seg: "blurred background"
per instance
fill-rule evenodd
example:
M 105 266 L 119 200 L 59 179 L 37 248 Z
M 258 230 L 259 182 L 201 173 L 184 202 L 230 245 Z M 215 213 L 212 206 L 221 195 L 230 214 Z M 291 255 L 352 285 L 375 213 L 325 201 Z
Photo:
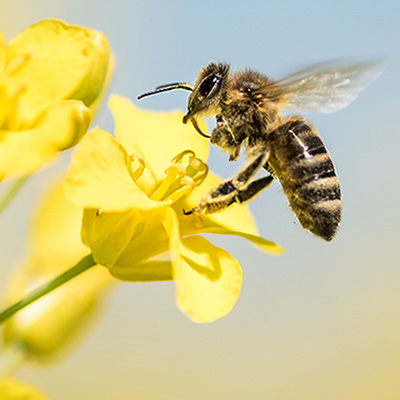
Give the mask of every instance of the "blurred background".
M 160 84 L 178 81 L 193 81 L 199 68 L 210 61 L 230 61 L 233 69 L 251 67 L 278 79 L 310 64 L 336 59 L 363 60 L 386 58 L 387 65 L 383 75 L 360 95 L 356 102 L 338 113 L 307 115 L 319 131 L 334 161 L 342 187 L 344 210 L 340 231 L 332 243 L 325 243 L 299 228 L 277 183 L 249 204 L 263 237 L 276 241 L 286 249 L 282 256 L 272 256 L 260 252 L 243 240 L 229 237 L 210 237 L 214 244 L 226 249 L 241 262 L 244 275 L 241 295 L 233 311 L 226 317 L 212 324 L 200 325 L 191 322 L 175 305 L 173 283 L 121 284 L 111 297 L 104 316 L 89 337 L 60 363 L 50 367 L 36 368 L 28 365 L 19 370 L 16 377 L 37 386 L 53 399 L 255 399 L 294 400 L 400 399 L 400 261 L 397 247 L 400 234 L 399 178 L 400 120 L 400 3 L 395 1 L 339 0 L 332 2 L 300 1 L 169 1 L 27 0 L 1 1 L 0 26 L 7 40 L 41 18 L 52 17 L 104 31 L 118 62 L 110 91 L 136 100 L 136 96 Z M 68 164 L 68 154 L 56 165 L 32 177 L 10 207 L 0 217 L 1 290 L 5 287 L 13 266 L 23 259 L 26 243 L 26 225 L 39 194 L 50 177 Z M 157 110 L 185 109 L 187 92 L 177 91 L 140 101 L 140 106 Z M 238 164 L 228 163 L 226 155 L 213 148 L 208 164 L 219 176 L 228 177 L 236 171 Z M 112 132 L 113 124 L 110 111 L 104 106 L 95 123 Z

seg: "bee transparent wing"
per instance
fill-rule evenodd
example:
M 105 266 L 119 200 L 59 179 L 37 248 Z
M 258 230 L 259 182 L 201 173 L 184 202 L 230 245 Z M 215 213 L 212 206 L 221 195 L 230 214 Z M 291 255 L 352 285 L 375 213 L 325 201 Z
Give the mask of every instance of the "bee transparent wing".
M 287 102 L 284 108 L 307 112 L 318 112 L 327 113 L 334 112 L 348 105 L 357 97 L 358 93 L 366 87 L 382 73 L 384 66 L 383 61 L 371 61 L 361 63 L 346 65 L 341 65 L 327 64 L 314 66 L 303 70 L 275 83 L 287 95 Z

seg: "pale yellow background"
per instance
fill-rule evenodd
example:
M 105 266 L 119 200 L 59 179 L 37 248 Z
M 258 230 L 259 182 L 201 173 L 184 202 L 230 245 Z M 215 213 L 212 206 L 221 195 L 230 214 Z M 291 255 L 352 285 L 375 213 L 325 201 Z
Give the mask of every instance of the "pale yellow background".
M 335 240 L 327 245 L 298 228 L 276 183 L 250 205 L 263 235 L 283 245 L 287 252 L 279 258 L 263 254 L 240 239 L 209 237 L 240 260 L 244 273 L 243 289 L 237 305 L 228 317 L 209 325 L 195 325 L 175 307 L 173 284 L 122 284 L 113 294 L 103 319 L 86 341 L 60 363 L 47 368 L 23 367 L 15 376 L 37 386 L 53 399 L 168 399 L 377 400 L 400 400 L 400 280 L 399 242 L 400 72 L 400 4 L 396 1 L 339 0 L 334 2 L 298 1 L 195 1 L 69 1 L 1 0 L 0 27 L 8 39 L 28 25 L 44 17 L 56 17 L 104 31 L 110 41 L 118 62 L 112 91 L 131 98 L 160 84 L 178 81 L 192 81 L 200 67 L 211 60 L 231 61 L 233 68 L 249 66 L 279 78 L 311 63 L 341 58 L 356 60 L 387 57 L 387 67 L 383 75 L 348 108 L 335 114 L 309 116 L 321 133 L 334 161 L 342 184 L 344 203 L 343 223 Z M 41 188 L 55 170 L 48 169 L 31 180 L 0 220 L 1 289 L 16 263 L 22 259 L 25 246 L 25 226 Z M 142 107 L 165 110 L 185 107 L 187 92 L 177 92 L 143 100 Z M 226 162 L 227 156 L 213 150 L 210 161 L 211 168 L 222 176 L 230 176 L 239 166 Z M 105 107 L 96 122 L 104 129 L 112 130 L 111 114 Z M 66 157 L 57 170 L 69 162 Z

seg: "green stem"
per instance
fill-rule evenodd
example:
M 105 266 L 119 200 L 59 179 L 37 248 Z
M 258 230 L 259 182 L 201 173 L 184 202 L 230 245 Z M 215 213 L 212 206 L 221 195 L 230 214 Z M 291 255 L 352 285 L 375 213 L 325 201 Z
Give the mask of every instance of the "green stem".
M 0 199 L 0 213 L 4 210 L 18 192 L 30 176 L 29 174 L 27 175 L 22 177 L 12 182 Z
M 96 264 L 91 254 L 86 256 L 81 260 L 74 266 L 52 280 L 42 285 L 34 290 L 19 301 L 10 306 L 1 312 L 0 313 L 0 323 L 4 322 L 7 319 L 22 309 L 58 287 L 92 267 Z

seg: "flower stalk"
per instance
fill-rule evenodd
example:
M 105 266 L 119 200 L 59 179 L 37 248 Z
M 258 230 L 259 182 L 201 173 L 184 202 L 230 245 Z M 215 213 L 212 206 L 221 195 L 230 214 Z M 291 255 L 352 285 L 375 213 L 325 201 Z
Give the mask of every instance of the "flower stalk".
M 2 323 L 19 311 L 62 285 L 87 270 L 96 265 L 91 254 L 89 254 L 81 259 L 76 265 L 49 281 L 35 289 L 20 300 L 0 312 L 0 323 Z

